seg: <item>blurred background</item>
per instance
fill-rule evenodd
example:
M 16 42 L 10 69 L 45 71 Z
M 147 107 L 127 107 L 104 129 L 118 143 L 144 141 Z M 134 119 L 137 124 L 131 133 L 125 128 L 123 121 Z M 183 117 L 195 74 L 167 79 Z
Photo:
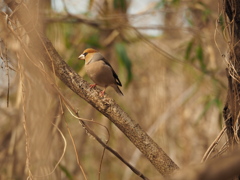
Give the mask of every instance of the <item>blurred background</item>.
M 125 95 L 121 97 L 111 88 L 107 88 L 107 93 L 137 122 L 172 159 L 181 168 L 200 163 L 205 152 L 224 126 L 222 111 L 225 102 L 227 82 L 225 74 L 227 51 L 227 44 L 224 34 L 224 19 L 222 13 L 223 8 L 220 2 L 213 3 L 207 0 L 194 0 L 190 1 L 176 0 L 53 0 L 42 0 L 39 4 L 39 9 L 35 13 L 41 18 L 42 32 L 50 39 L 57 51 L 66 62 L 87 81 L 91 83 L 83 68 L 84 62 L 77 59 L 84 49 L 91 47 L 99 50 L 113 66 L 123 84 L 122 91 Z M 78 164 L 74 146 L 87 179 L 97 179 L 103 151 L 103 147 L 82 128 L 77 119 L 72 116 L 62 104 L 58 94 L 37 67 L 28 62 L 27 57 L 20 59 L 16 53 L 22 50 L 15 40 L 11 39 L 7 42 L 1 41 L 0 60 L 1 65 L 0 78 L 0 179 L 25 179 L 30 176 L 39 179 L 85 179 Z M 105 117 L 76 95 L 52 74 L 62 93 L 78 111 L 80 117 L 95 121 L 107 127 L 110 133 L 109 145 L 151 180 L 159 179 L 161 176 L 151 164 L 117 128 Z M 101 179 L 136 180 L 140 178 L 130 171 L 126 166 L 106 150 L 102 164 Z M 104 128 L 95 123 L 87 123 L 102 140 L 108 139 L 108 134 Z M 7 11 L 6 5 L 0 0 L 2 13 Z M 221 144 L 213 151 L 217 154 L 222 147 Z M 0 38 L 7 35 L 0 32 Z

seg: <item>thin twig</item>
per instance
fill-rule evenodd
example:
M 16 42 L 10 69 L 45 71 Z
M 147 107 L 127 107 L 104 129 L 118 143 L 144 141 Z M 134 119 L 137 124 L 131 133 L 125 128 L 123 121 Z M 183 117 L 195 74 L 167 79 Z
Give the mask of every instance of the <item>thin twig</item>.
M 70 138 L 72 142 L 76 156 L 78 165 L 80 169 L 83 174 L 85 180 L 87 180 L 87 177 L 85 172 L 80 162 L 76 147 L 75 143 L 70 130 L 66 121 L 65 119 L 65 124 L 67 127 L 68 132 L 70 136 Z
M 98 180 L 100 180 L 101 176 L 101 170 L 104 156 L 106 149 L 104 146 L 103 150 L 100 162 L 98 176 Z M 106 142 L 106 144 L 107 144 L 107 143 Z
M 27 123 L 27 119 L 25 105 L 24 103 L 26 102 L 25 97 L 25 93 L 24 78 L 23 71 L 20 64 L 18 64 L 20 73 L 20 77 L 22 92 L 22 102 L 23 116 L 22 120 L 25 136 L 25 143 L 26 159 L 26 170 L 28 174 L 27 180 L 28 179 L 33 179 L 33 177 L 30 167 L 30 145 L 28 132 Z
M 229 146 L 228 139 L 220 149 L 217 154 L 216 154 L 211 158 L 213 159 L 217 157 L 219 157 L 223 154 L 228 150 Z
M 226 130 L 226 125 L 221 131 L 215 140 L 214 140 L 205 153 L 201 161 L 201 163 L 205 162 L 207 160 L 214 149 L 218 144 L 221 138 L 225 132 Z
M 10 81 L 9 68 L 10 70 L 9 66 L 9 62 L 7 54 L 8 49 L 7 51 L 7 46 L 5 43 L 4 46 L 5 44 L 4 53 L 2 49 L 0 55 L 0 56 L 3 61 L 3 64 L 4 62 L 7 78 L 7 107 L 9 107 L 9 99 L 10 85 Z M 6 18 L 8 18 L 8 15 L 6 15 Z M 5 58 L 4 56 L 5 53 Z
M 7 79 L 8 86 L 7 91 L 7 107 L 9 107 L 9 99 L 10 85 L 10 81 L 9 70 L 9 66 L 8 62 L 9 62 L 7 54 L 7 48 L 5 44 L 5 49 L 6 53 L 5 51 L 6 55 L 6 63 L 7 77 L 8 81 Z

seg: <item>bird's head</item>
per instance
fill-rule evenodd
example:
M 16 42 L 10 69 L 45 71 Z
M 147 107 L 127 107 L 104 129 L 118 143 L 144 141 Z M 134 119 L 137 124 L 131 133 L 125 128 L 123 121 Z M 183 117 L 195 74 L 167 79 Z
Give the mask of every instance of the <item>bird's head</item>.
M 78 57 L 78 59 L 85 60 L 86 56 L 91 53 L 96 53 L 97 51 L 97 50 L 90 48 L 88 48 L 84 50 L 82 54 Z

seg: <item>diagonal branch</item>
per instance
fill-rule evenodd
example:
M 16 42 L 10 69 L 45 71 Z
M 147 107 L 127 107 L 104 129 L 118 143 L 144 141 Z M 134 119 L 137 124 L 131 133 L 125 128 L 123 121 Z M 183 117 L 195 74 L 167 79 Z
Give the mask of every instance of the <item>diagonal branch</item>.
M 29 9 L 34 10 L 34 2 L 31 2 L 31 8 L 27 8 L 27 6 L 23 5 L 17 10 L 14 14 L 25 29 L 28 34 L 30 44 L 29 48 L 32 52 L 34 54 L 51 69 L 58 78 L 74 92 L 90 104 L 105 116 L 117 126 L 128 138 L 148 159 L 154 166 L 163 176 L 167 176 L 173 173 L 174 170 L 178 169 L 178 167 L 168 156 L 147 134 L 140 126 L 136 121 L 132 120 L 126 112 L 124 112 L 114 100 L 106 96 L 104 98 L 100 98 L 98 94 L 101 90 L 94 90 L 90 89 L 88 83 L 82 79 L 79 75 L 70 68 L 60 56 L 55 49 L 50 41 L 45 36 L 41 35 L 40 31 L 31 25 L 32 18 L 29 14 Z M 9 3 L 8 6 L 13 10 L 17 7 L 17 3 Z

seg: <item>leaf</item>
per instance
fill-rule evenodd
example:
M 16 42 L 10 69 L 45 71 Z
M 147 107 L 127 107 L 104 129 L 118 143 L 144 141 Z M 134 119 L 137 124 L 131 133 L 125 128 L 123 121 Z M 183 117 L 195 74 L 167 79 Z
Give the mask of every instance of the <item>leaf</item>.
M 196 48 L 196 57 L 201 61 L 203 61 L 203 50 L 201 46 L 202 45 L 198 45 Z
M 225 28 L 223 15 L 220 15 L 218 21 L 218 22 L 220 25 L 222 31 L 224 31 L 224 27 Z
M 198 60 L 200 64 L 201 70 L 205 72 L 206 70 L 206 64 L 204 62 L 204 55 L 202 46 L 199 44 L 196 48 L 196 57 Z
M 60 169 L 61 169 L 69 180 L 73 180 L 73 177 L 67 169 L 66 167 L 60 164 L 59 165 Z
M 202 17 L 201 17 L 204 22 L 208 22 L 207 21 L 209 18 L 212 12 L 211 11 L 209 7 L 208 9 L 208 7 L 205 3 L 201 2 L 196 3 L 196 5 L 200 7 L 197 8 L 202 11 Z
M 189 41 L 187 46 L 185 56 L 185 60 L 189 60 L 191 52 L 192 52 L 193 44 L 193 40 Z
M 223 105 L 222 101 L 218 98 L 217 97 L 214 99 L 214 103 L 216 106 L 217 107 L 221 110 L 223 106 Z
M 126 12 L 127 11 L 127 7 L 128 5 L 127 0 L 114 0 L 114 8 L 117 9 L 121 10 L 122 12 Z
M 121 61 L 124 67 L 126 68 L 127 72 L 127 78 L 126 87 L 129 84 L 132 79 L 132 65 L 131 61 L 128 56 L 126 50 L 124 43 L 117 43 L 115 46 L 116 52 L 120 61 Z

